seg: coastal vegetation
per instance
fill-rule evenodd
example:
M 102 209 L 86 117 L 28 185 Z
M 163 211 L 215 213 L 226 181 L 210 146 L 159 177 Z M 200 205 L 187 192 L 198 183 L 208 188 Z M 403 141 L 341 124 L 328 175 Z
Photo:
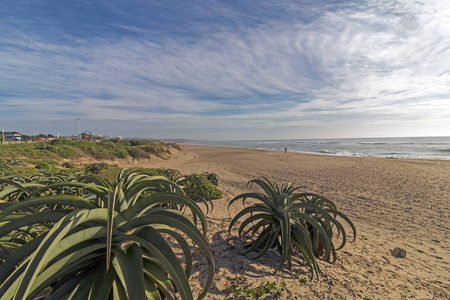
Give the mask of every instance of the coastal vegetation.
M 174 143 L 165 143 L 157 141 L 137 140 L 124 140 L 112 139 L 99 142 L 74 140 L 68 139 L 56 139 L 51 141 L 31 143 L 25 143 L 1 145 L 0 150 L 0 157 L 18 157 L 32 159 L 51 159 L 55 160 L 66 159 L 75 159 L 83 157 L 91 157 L 97 159 L 108 159 L 125 158 L 129 157 L 137 159 L 156 157 L 167 158 L 174 149 L 180 150 L 179 146 Z
M 280 283 L 278 287 L 276 283 L 268 281 L 264 283 L 261 283 L 258 287 L 254 288 L 250 287 L 245 287 L 247 279 L 244 275 L 239 275 L 234 278 L 226 277 L 230 284 L 230 289 L 235 299 L 245 299 L 256 300 L 260 299 L 269 293 L 271 299 L 280 299 L 284 292 L 286 288 L 285 282 Z
M 30 155 L 10 155 L 12 150 L 1 150 L 0 168 L 0 299 L 185 299 L 206 299 L 215 274 L 213 255 L 207 237 L 208 224 L 207 215 L 213 208 L 213 200 L 224 196 L 219 188 L 219 178 L 215 173 L 183 174 L 174 169 L 122 168 L 101 162 L 82 164 L 77 158 L 84 156 L 120 158 L 125 148 L 129 158 L 137 148 L 150 155 L 166 156 L 179 145 L 156 142 L 134 141 L 88 142 L 66 141 L 29 144 L 4 145 L 0 148 L 27 145 Z M 287 266 L 290 270 L 295 262 L 309 267 L 311 274 L 309 281 L 320 272 L 318 259 L 333 262 L 336 258 L 336 250 L 343 248 L 348 239 L 344 226 L 351 227 L 355 239 L 356 230 L 352 222 L 338 210 L 333 202 L 315 194 L 300 192 L 300 188 L 289 184 L 280 186 L 268 180 L 250 180 L 249 185 L 257 184 L 264 192 L 251 192 L 238 195 L 230 201 L 229 206 L 239 200 L 256 199 L 230 220 L 229 232 L 237 223 L 239 236 L 256 237 L 244 253 L 259 251 L 255 258 L 263 256 L 271 249 L 280 253 L 279 269 Z M 278 299 L 286 289 L 285 283 L 267 282 L 251 288 L 242 276 L 228 279 L 232 294 L 237 299 L 259 299 L 269 294 Z M 195 271 L 202 271 L 201 289 L 194 292 L 191 286 Z
M 105 299 L 160 299 L 164 297 L 172 300 L 176 291 L 182 299 L 193 299 L 189 281 L 192 271 L 193 259 L 202 253 L 208 263 L 206 284 L 197 299 L 203 299 L 211 286 L 214 274 L 214 263 L 206 238 L 207 225 L 205 216 L 196 202 L 185 194 L 183 187 L 162 176 L 156 176 L 143 173 L 123 170 L 112 181 L 97 175 L 84 175 L 74 178 L 64 172 L 51 172 L 44 170 L 40 175 L 28 178 L 10 176 L 1 178 L 0 209 L 0 299 L 31 299 L 37 296 L 44 296 L 48 299 L 78 298 Z M 166 205 L 168 203 L 175 203 L 190 213 L 183 213 Z
M 238 195 L 230 201 L 229 206 L 241 198 L 244 203 L 249 198 L 256 199 L 257 203 L 247 206 L 232 219 L 229 228 L 229 232 L 236 223 L 244 216 L 244 220 L 240 224 L 238 231 L 239 236 L 245 235 L 256 236 L 256 239 L 249 244 L 247 249 L 244 253 L 260 250 L 255 259 L 264 255 L 271 249 L 276 249 L 280 256 L 279 270 L 287 263 L 288 270 L 292 270 L 293 260 L 302 261 L 310 268 L 311 274 L 310 281 L 315 275 L 319 278 L 320 268 L 316 258 L 328 261 L 335 261 L 336 257 L 335 251 L 341 249 L 346 244 L 347 238 L 346 232 L 338 217 L 342 218 L 353 229 L 353 241 L 356 237 L 356 229 L 348 217 L 337 210 L 333 202 L 323 197 L 309 193 L 297 192 L 302 187 L 295 187 L 291 184 L 279 186 L 265 178 L 262 180 L 257 179 L 249 181 L 249 185 L 256 184 L 265 192 L 251 192 Z M 336 248 L 333 242 L 334 232 L 337 237 L 342 236 L 340 245 Z

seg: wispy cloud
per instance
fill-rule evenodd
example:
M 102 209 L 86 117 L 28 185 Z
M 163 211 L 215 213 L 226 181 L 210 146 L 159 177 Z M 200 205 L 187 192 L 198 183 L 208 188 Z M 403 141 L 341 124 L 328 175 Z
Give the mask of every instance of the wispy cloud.
M 119 133 L 148 136 L 146 125 L 159 130 L 159 135 L 182 136 L 190 128 L 189 138 L 196 138 L 195 128 L 202 137 L 217 138 L 215 132 L 220 131 L 222 138 L 249 138 L 265 134 L 261 128 L 273 128 L 267 138 L 308 137 L 312 134 L 330 136 L 329 127 L 340 128 L 342 136 L 351 136 L 356 124 L 364 125 L 371 120 L 379 124 L 391 124 L 397 120 L 408 121 L 412 129 L 416 123 L 430 122 L 430 135 L 434 129 L 433 121 L 450 126 L 450 18 L 450 8 L 442 1 L 396 1 L 388 2 L 378 1 L 301 4 L 293 1 L 282 4 L 267 2 L 234 6 L 207 2 L 181 5 L 182 14 L 169 9 L 170 5 L 160 4 L 150 7 L 135 3 L 132 10 L 112 3 L 98 25 L 93 19 L 85 20 L 86 33 L 72 30 L 73 24 L 68 24 L 59 33 L 54 24 L 67 22 L 63 19 L 47 19 L 42 16 L 26 21 L 16 8 L 0 22 L 0 118 L 20 128 L 20 118 L 38 120 L 44 118 L 71 118 L 79 116 L 101 129 L 100 121 L 107 123 L 129 121 L 137 127 Z M 142 15 L 150 12 L 154 15 L 161 14 L 156 20 L 148 20 Z M 298 128 L 289 136 L 285 132 L 286 128 Z M 83 17 L 74 10 L 73 20 Z M 42 26 L 32 27 L 41 20 Z

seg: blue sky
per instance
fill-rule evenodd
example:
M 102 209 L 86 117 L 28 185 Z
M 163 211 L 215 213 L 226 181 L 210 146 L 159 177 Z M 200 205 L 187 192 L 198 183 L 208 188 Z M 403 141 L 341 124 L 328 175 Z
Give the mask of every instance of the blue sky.
M 113 136 L 223 140 L 450 135 L 450 5 L 444 1 L 427 0 L 423 1 L 255 1 L 151 1 L 145 0 L 111 1 L 32 1 L 20 0 L 0 2 L 0 124 L 5 124 L 5 129 L 29 134 L 36 132 L 69 135 L 78 133 L 77 118 L 81 118 L 81 130 Z

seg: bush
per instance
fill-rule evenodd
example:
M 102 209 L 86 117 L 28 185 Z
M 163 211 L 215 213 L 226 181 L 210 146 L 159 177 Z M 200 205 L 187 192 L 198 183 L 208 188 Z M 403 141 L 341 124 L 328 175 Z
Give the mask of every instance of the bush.
M 148 143 L 148 141 L 142 140 L 129 140 L 129 145 L 132 146 L 139 146 L 144 145 Z
M 185 187 L 190 188 L 198 189 L 210 199 L 219 199 L 222 197 L 222 193 L 216 186 L 212 185 L 204 175 L 201 175 L 193 173 L 193 174 L 185 176 L 185 181 L 183 182 L 185 186 Z
M 49 170 L 54 169 L 58 167 L 58 163 L 57 162 L 45 160 L 41 162 L 35 166 L 36 169 L 40 169 Z
M 136 159 L 141 159 L 150 158 L 150 156 L 147 152 L 140 148 L 132 148 L 128 150 L 130 156 Z
M 110 141 L 104 141 L 100 143 L 99 142 L 98 146 L 106 149 L 115 149 L 119 146 L 117 144 Z
M 53 146 L 51 150 L 51 151 L 55 153 L 59 156 L 63 158 L 70 158 L 74 156 L 75 152 L 75 148 L 71 146 L 67 145 L 59 145 L 57 146 Z
M 219 180 L 219 179 L 218 175 L 214 173 L 204 172 L 201 174 L 204 175 L 210 183 L 216 186 L 218 186 Z
M 77 157 L 89 155 L 97 159 L 104 159 L 125 158 L 131 156 L 137 158 L 147 158 L 149 154 L 161 157 L 171 156 L 170 148 L 180 149 L 178 145 L 173 143 L 169 144 L 156 141 L 136 140 L 118 140 L 118 139 L 99 142 L 74 140 L 68 139 L 57 139 L 47 142 L 27 143 L 3 145 L 0 148 L 0 156 L 6 157 L 21 156 L 31 158 L 56 159 L 64 158 L 69 159 Z
M 174 143 L 169 143 L 168 145 L 180 151 L 181 151 L 181 148 L 178 144 Z
M 50 142 L 51 145 L 62 146 L 64 145 L 69 146 L 74 146 L 80 141 L 75 141 L 71 139 L 55 139 L 51 141 Z

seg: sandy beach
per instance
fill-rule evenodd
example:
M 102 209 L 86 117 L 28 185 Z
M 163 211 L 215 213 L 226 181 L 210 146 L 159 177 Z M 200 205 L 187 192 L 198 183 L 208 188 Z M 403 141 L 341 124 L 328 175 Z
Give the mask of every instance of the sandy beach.
M 450 194 L 450 161 L 323 156 L 279 151 L 186 145 L 181 144 L 182 151 L 169 160 L 150 161 L 123 165 L 130 167 L 134 166 L 176 168 L 183 173 L 213 172 L 219 176 L 219 186 L 224 193 L 224 198 L 214 201 L 214 210 L 207 215 L 209 223 L 209 238 L 216 265 L 215 283 L 207 299 L 233 299 L 227 277 L 245 276 L 246 280 L 245 286 L 257 287 L 260 283 L 268 281 L 287 284 L 282 299 L 450 299 L 449 285 L 450 281 L 450 208 L 448 203 Z M 263 176 L 279 184 L 291 182 L 297 186 L 305 186 L 304 190 L 322 195 L 334 201 L 339 209 L 352 219 L 357 229 L 357 240 L 337 252 L 337 260 L 334 264 L 319 262 L 322 272 L 320 281 L 315 280 L 307 284 L 300 283 L 299 277 L 309 277 L 308 270 L 303 265 L 296 265 L 291 273 L 286 268 L 276 273 L 277 259 L 275 254 L 271 257 L 265 256 L 257 260 L 252 260 L 253 254 L 241 255 L 246 240 L 238 238 L 236 227 L 228 234 L 229 219 L 243 208 L 242 202 L 236 203 L 228 211 L 227 207 L 230 199 L 239 194 L 250 190 L 247 186 L 247 181 Z M 390 251 L 398 247 L 406 250 L 406 258 L 395 258 Z M 196 272 L 193 277 L 202 279 L 204 274 Z

